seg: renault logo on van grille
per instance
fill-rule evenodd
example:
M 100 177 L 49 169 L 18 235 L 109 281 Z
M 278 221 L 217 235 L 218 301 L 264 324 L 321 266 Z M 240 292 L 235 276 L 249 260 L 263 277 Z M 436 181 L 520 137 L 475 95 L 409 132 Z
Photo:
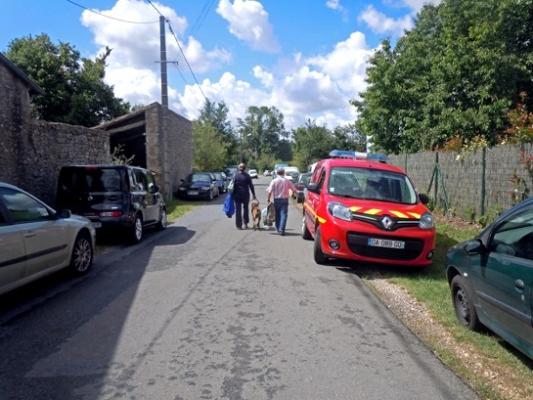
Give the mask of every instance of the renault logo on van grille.
M 394 228 L 395 222 L 392 218 L 388 216 L 384 216 L 381 220 L 381 222 L 383 226 L 386 230 L 391 230 Z

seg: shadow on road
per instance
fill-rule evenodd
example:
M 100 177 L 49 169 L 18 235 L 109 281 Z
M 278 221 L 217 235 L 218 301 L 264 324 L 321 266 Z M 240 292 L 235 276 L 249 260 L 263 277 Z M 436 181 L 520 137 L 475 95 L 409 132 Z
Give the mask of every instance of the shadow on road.
M 162 246 L 174 246 L 188 243 L 196 233 L 184 227 L 172 226 L 161 232 L 147 232 L 144 242 L 138 245 L 119 249 L 102 256 L 86 276 L 74 278 L 66 271 L 61 271 L 0 297 L 0 371 L 0 399 L 67 399 L 79 397 L 78 388 L 88 385 L 91 389 L 84 399 L 99 399 L 99 391 L 110 365 L 139 286 L 154 253 Z M 117 262 L 106 262 L 107 257 L 113 257 Z M 125 386 L 122 395 L 127 398 Z

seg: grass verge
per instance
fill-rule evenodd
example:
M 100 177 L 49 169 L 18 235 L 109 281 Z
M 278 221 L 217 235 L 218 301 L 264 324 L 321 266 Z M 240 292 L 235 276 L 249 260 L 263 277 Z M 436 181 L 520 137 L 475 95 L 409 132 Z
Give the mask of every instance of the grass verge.
M 184 215 L 192 209 L 197 203 L 183 201 L 181 200 L 173 199 L 166 202 L 167 212 L 167 217 L 170 224 L 177 219 Z
M 425 340 L 444 363 L 470 383 L 483 399 L 533 399 L 533 362 L 495 335 L 487 331 L 481 333 L 468 331 L 457 323 L 451 300 L 450 290 L 445 275 L 446 251 L 455 244 L 472 238 L 480 231 L 476 228 L 445 223 L 440 223 L 437 229 L 437 246 L 433 265 L 425 270 L 420 272 L 386 270 L 380 272 L 381 277 L 406 289 L 408 293 L 427 308 L 430 314 L 454 339 L 453 348 L 442 348 L 442 344 L 430 337 Z M 370 272 L 365 279 L 373 280 Z

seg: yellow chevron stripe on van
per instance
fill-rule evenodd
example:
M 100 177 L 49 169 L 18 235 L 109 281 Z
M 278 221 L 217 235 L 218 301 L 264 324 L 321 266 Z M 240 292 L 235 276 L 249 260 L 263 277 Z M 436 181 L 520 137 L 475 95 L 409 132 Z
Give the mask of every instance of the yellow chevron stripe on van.
M 411 212 L 407 213 L 409 214 L 413 217 L 417 219 L 420 219 L 421 217 L 421 215 L 417 213 Z
M 397 211 L 393 211 L 391 210 L 390 212 L 399 218 L 405 219 L 410 218 L 407 215 L 401 212 Z
M 375 215 L 381 212 L 381 209 L 377 209 L 373 208 L 374 209 L 370 209 L 366 211 L 363 212 L 366 213 L 364 214 Z
M 362 207 L 355 206 L 351 206 L 353 207 L 350 207 L 350 210 L 353 212 L 357 212 L 357 211 L 361 210 Z

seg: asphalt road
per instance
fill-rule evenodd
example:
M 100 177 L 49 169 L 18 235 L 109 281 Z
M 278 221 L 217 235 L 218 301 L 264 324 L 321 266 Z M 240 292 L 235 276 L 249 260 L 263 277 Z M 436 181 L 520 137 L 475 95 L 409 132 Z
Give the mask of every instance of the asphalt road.
M 150 234 L 145 242 L 135 247 L 120 248 L 99 257 L 91 274 L 74 280 L 61 273 L 0 298 L 0 399 L 207 399 L 476 399 L 475 394 L 437 360 L 380 302 L 350 269 L 319 266 L 312 261 L 312 242 L 303 241 L 299 235 L 301 215 L 294 207 L 289 210 L 288 236 L 282 237 L 270 231 L 236 231 L 233 221 L 222 214 L 220 201 L 198 207 L 164 232 Z M 267 179 L 261 177 L 256 187 L 264 206 Z

